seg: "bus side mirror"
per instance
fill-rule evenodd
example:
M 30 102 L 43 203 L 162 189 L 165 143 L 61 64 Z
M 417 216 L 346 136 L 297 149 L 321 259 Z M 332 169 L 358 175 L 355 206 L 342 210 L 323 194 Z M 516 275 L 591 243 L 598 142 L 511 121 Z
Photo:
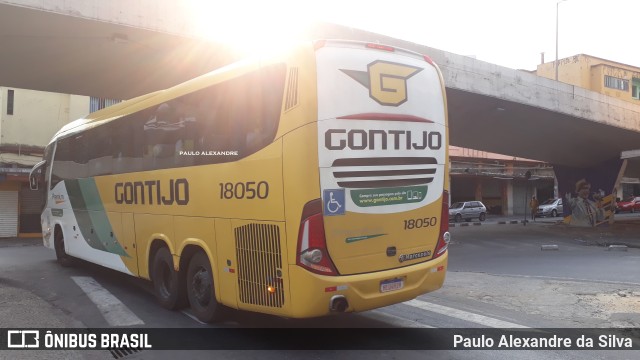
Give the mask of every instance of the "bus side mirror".
M 43 172 L 42 170 L 47 162 L 44 160 L 35 165 L 32 169 L 29 175 L 29 179 L 30 187 L 31 190 L 38 190 L 40 181 L 43 176 Z

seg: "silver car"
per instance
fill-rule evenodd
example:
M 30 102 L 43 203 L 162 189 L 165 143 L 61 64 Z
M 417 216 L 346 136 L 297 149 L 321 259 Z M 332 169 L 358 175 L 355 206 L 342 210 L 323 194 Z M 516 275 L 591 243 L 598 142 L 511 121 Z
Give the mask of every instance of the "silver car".
M 539 205 L 537 209 L 536 216 L 539 217 L 546 217 L 548 216 L 553 217 L 557 217 L 558 215 L 562 215 L 563 211 L 563 202 L 561 198 L 554 199 L 549 199 L 543 203 Z
M 458 222 L 463 219 L 468 221 L 476 218 L 483 222 L 486 218 L 486 206 L 482 202 L 478 201 L 467 201 L 465 202 L 457 202 L 452 204 L 449 209 L 449 218 L 455 220 L 453 221 Z

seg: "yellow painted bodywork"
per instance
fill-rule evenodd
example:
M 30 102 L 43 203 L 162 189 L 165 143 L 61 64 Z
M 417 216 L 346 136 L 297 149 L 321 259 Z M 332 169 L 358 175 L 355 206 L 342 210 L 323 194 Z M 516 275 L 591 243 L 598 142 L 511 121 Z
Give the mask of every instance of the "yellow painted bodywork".
M 135 245 L 139 256 L 137 267 L 133 263 L 125 262 L 129 271 L 149 280 L 149 255 L 153 240 L 163 240 L 173 254 L 179 255 L 181 250 L 189 243 L 204 245 L 216 249 L 214 218 L 256 219 L 271 221 L 283 221 L 284 217 L 281 152 L 280 140 L 275 142 L 261 151 L 238 162 L 168 170 L 162 170 L 100 177 L 94 178 L 105 209 L 109 213 L 134 214 L 134 222 L 128 221 L 125 226 L 113 226 L 118 239 L 130 239 L 129 234 L 135 230 Z M 160 181 L 162 191 L 166 193 L 170 179 L 185 178 L 189 184 L 189 204 L 182 206 L 174 204 L 169 206 L 155 204 L 117 204 L 115 198 L 115 189 L 116 183 L 140 181 Z M 258 182 L 263 181 L 269 184 L 269 196 L 265 199 L 220 199 L 220 183 Z M 117 219 L 113 216 L 110 220 L 112 224 L 117 223 Z M 215 255 L 215 250 L 206 252 Z
M 448 253 L 446 253 L 436 260 L 421 263 L 407 267 L 362 274 L 336 277 L 313 274 L 295 265 L 290 265 L 290 282 L 297 285 L 292 289 L 291 298 L 292 310 L 287 316 L 298 318 L 328 315 L 330 299 L 334 296 L 342 294 L 349 302 L 349 311 L 363 311 L 377 308 L 409 300 L 425 293 L 439 289 L 444 282 L 447 267 Z M 380 292 L 380 281 L 396 278 L 402 278 L 405 284 L 403 289 L 385 293 Z M 333 291 L 333 288 L 339 287 L 345 289 Z

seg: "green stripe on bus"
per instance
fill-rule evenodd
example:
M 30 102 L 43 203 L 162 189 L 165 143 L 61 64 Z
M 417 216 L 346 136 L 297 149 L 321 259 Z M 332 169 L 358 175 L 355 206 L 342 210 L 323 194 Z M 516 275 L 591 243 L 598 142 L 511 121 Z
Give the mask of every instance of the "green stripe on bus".
M 96 185 L 94 179 L 91 178 L 87 179 L 65 180 L 65 184 L 68 192 L 71 204 L 83 237 L 92 248 L 116 254 L 122 256 L 129 256 L 118 241 L 105 210 Z

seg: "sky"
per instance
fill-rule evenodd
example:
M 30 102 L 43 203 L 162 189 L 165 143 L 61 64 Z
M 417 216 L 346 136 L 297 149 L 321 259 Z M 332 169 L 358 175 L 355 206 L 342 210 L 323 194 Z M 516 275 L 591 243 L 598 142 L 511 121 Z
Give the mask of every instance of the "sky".
M 515 69 L 534 70 L 541 61 L 543 51 L 545 62 L 554 61 L 556 42 L 556 8 L 558 12 L 558 57 L 563 58 L 582 53 L 640 67 L 640 51 L 635 34 L 640 34 L 640 16 L 640 0 L 566 0 L 559 2 L 555 0 L 356 0 L 262 0 L 206 1 L 192 0 L 198 3 L 198 12 L 202 18 L 203 27 L 210 37 L 220 40 L 221 36 L 237 43 L 259 41 L 261 35 L 273 38 L 293 37 L 292 29 L 314 20 L 328 21 L 382 34 Z M 210 11 L 228 16 L 211 21 Z
M 350 13 L 357 13 L 354 5 L 394 3 L 393 9 L 384 10 L 383 4 L 363 17 L 345 16 L 335 21 L 344 24 L 351 22 L 352 26 L 382 33 L 461 55 L 473 56 L 480 60 L 512 68 L 533 70 L 541 60 L 542 51 L 546 62 L 555 60 L 556 18 L 556 6 L 558 11 L 558 57 L 562 58 L 582 53 L 632 65 L 640 66 L 640 46 L 634 46 L 636 33 L 640 33 L 640 24 L 634 21 L 640 13 L 640 0 L 567 0 L 559 3 L 555 0 L 488 0 L 476 1 L 458 0 L 424 1 L 398 0 L 384 2 L 375 1 L 343 1 L 350 3 Z

